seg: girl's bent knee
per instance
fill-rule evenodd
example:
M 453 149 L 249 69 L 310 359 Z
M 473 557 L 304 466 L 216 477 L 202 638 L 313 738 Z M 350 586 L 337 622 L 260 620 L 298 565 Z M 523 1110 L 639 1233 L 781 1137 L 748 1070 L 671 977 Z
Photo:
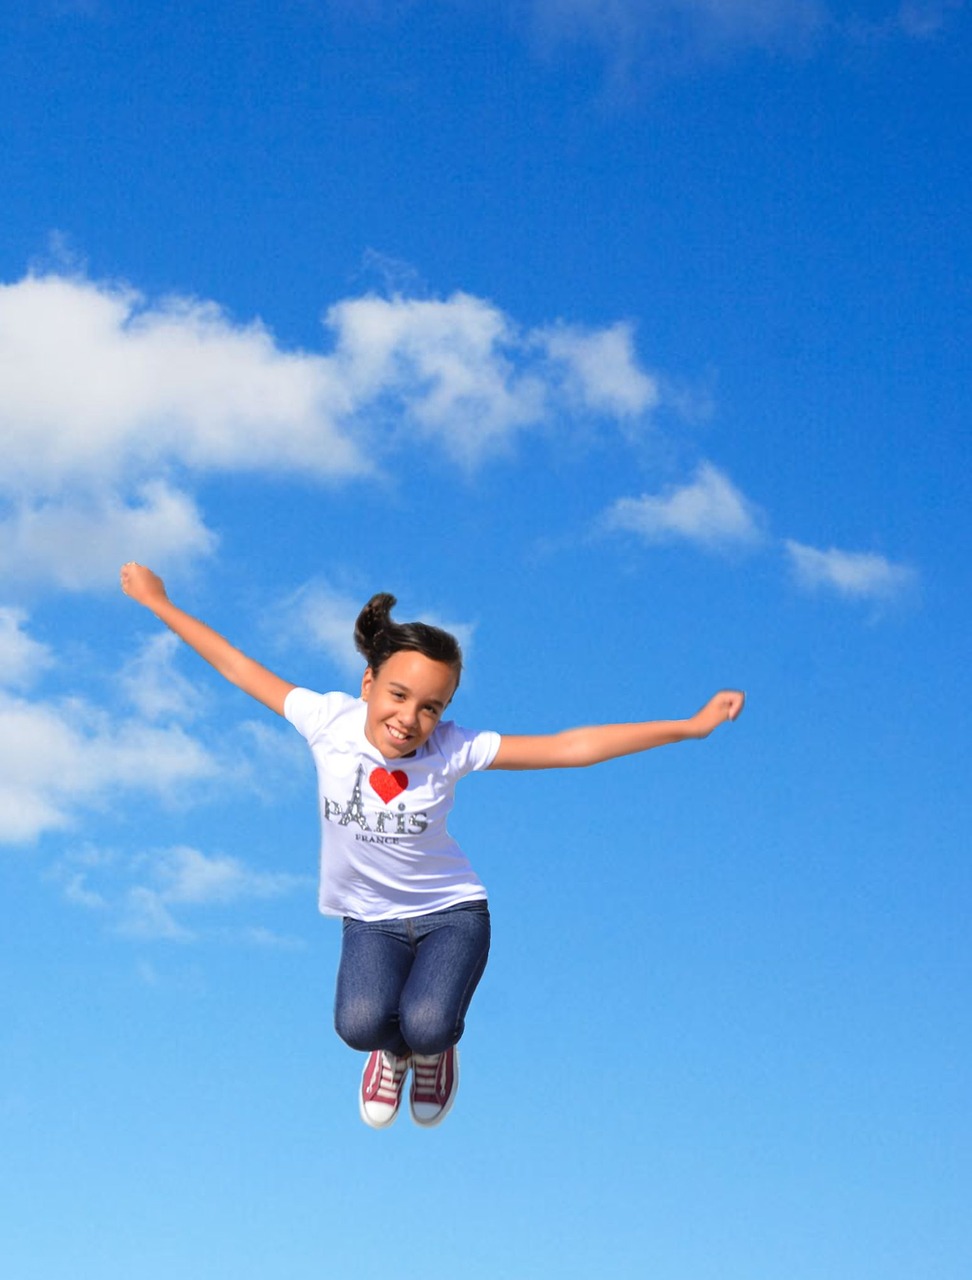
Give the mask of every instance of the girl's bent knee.
M 384 1010 L 374 1008 L 368 1002 L 358 1001 L 338 1007 L 335 1011 L 334 1025 L 338 1036 L 351 1048 L 367 1052 L 384 1045 L 393 1031 L 393 1021 Z
M 443 1052 L 458 1042 L 463 1030 L 462 1022 L 457 1027 L 454 1021 L 443 1018 L 439 1010 L 422 1010 L 417 1017 L 414 1011 L 410 1016 L 402 1015 L 402 1034 L 413 1052 L 423 1055 L 434 1055 Z

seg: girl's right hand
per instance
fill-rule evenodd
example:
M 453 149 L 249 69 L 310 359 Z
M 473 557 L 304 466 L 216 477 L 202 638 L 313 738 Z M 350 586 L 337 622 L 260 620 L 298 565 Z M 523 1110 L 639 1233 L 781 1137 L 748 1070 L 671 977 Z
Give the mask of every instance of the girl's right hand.
M 138 603 L 150 607 L 153 603 L 166 600 L 167 596 L 162 579 L 147 567 L 133 562 L 125 562 L 120 571 L 121 589 Z

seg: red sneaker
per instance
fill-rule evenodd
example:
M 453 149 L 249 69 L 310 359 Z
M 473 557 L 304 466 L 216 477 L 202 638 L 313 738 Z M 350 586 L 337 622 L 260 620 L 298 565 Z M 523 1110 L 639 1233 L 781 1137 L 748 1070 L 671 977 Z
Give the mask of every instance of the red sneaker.
M 372 1128 L 385 1128 L 395 1120 L 399 1109 L 404 1081 L 410 1065 L 410 1059 L 398 1057 L 388 1052 L 375 1050 L 370 1054 L 362 1076 L 359 1107 L 362 1120 Z
M 413 1069 L 413 1077 L 410 1095 L 410 1105 L 412 1117 L 416 1124 L 425 1127 L 433 1127 L 441 1122 L 452 1107 L 459 1086 L 459 1055 L 457 1047 L 451 1047 L 439 1055 L 413 1055 L 411 1061 Z

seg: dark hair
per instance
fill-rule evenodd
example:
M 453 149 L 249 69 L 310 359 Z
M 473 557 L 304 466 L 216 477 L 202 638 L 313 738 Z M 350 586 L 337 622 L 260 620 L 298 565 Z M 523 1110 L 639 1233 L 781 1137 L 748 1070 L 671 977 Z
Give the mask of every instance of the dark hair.
M 392 594 L 380 593 L 373 596 L 360 612 L 355 625 L 354 638 L 357 649 L 363 655 L 372 671 L 376 673 L 385 661 L 396 652 L 404 650 L 417 652 L 432 660 L 446 664 L 454 670 L 458 687 L 462 669 L 462 651 L 454 636 L 441 628 L 421 622 L 397 623 L 391 619 L 391 610 L 398 601 Z

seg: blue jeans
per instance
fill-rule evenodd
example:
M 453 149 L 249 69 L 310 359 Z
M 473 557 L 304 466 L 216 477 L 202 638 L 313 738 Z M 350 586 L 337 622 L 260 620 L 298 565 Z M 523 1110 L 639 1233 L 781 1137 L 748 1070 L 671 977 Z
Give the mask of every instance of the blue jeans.
M 457 1043 L 463 1033 L 465 1014 L 487 962 L 490 940 L 490 917 L 487 903 L 482 899 L 410 919 L 368 922 L 345 918 L 335 1005 L 335 1027 L 340 1037 L 353 1048 L 366 1051 L 382 1049 L 403 1057 L 413 1053 L 436 1054 Z

